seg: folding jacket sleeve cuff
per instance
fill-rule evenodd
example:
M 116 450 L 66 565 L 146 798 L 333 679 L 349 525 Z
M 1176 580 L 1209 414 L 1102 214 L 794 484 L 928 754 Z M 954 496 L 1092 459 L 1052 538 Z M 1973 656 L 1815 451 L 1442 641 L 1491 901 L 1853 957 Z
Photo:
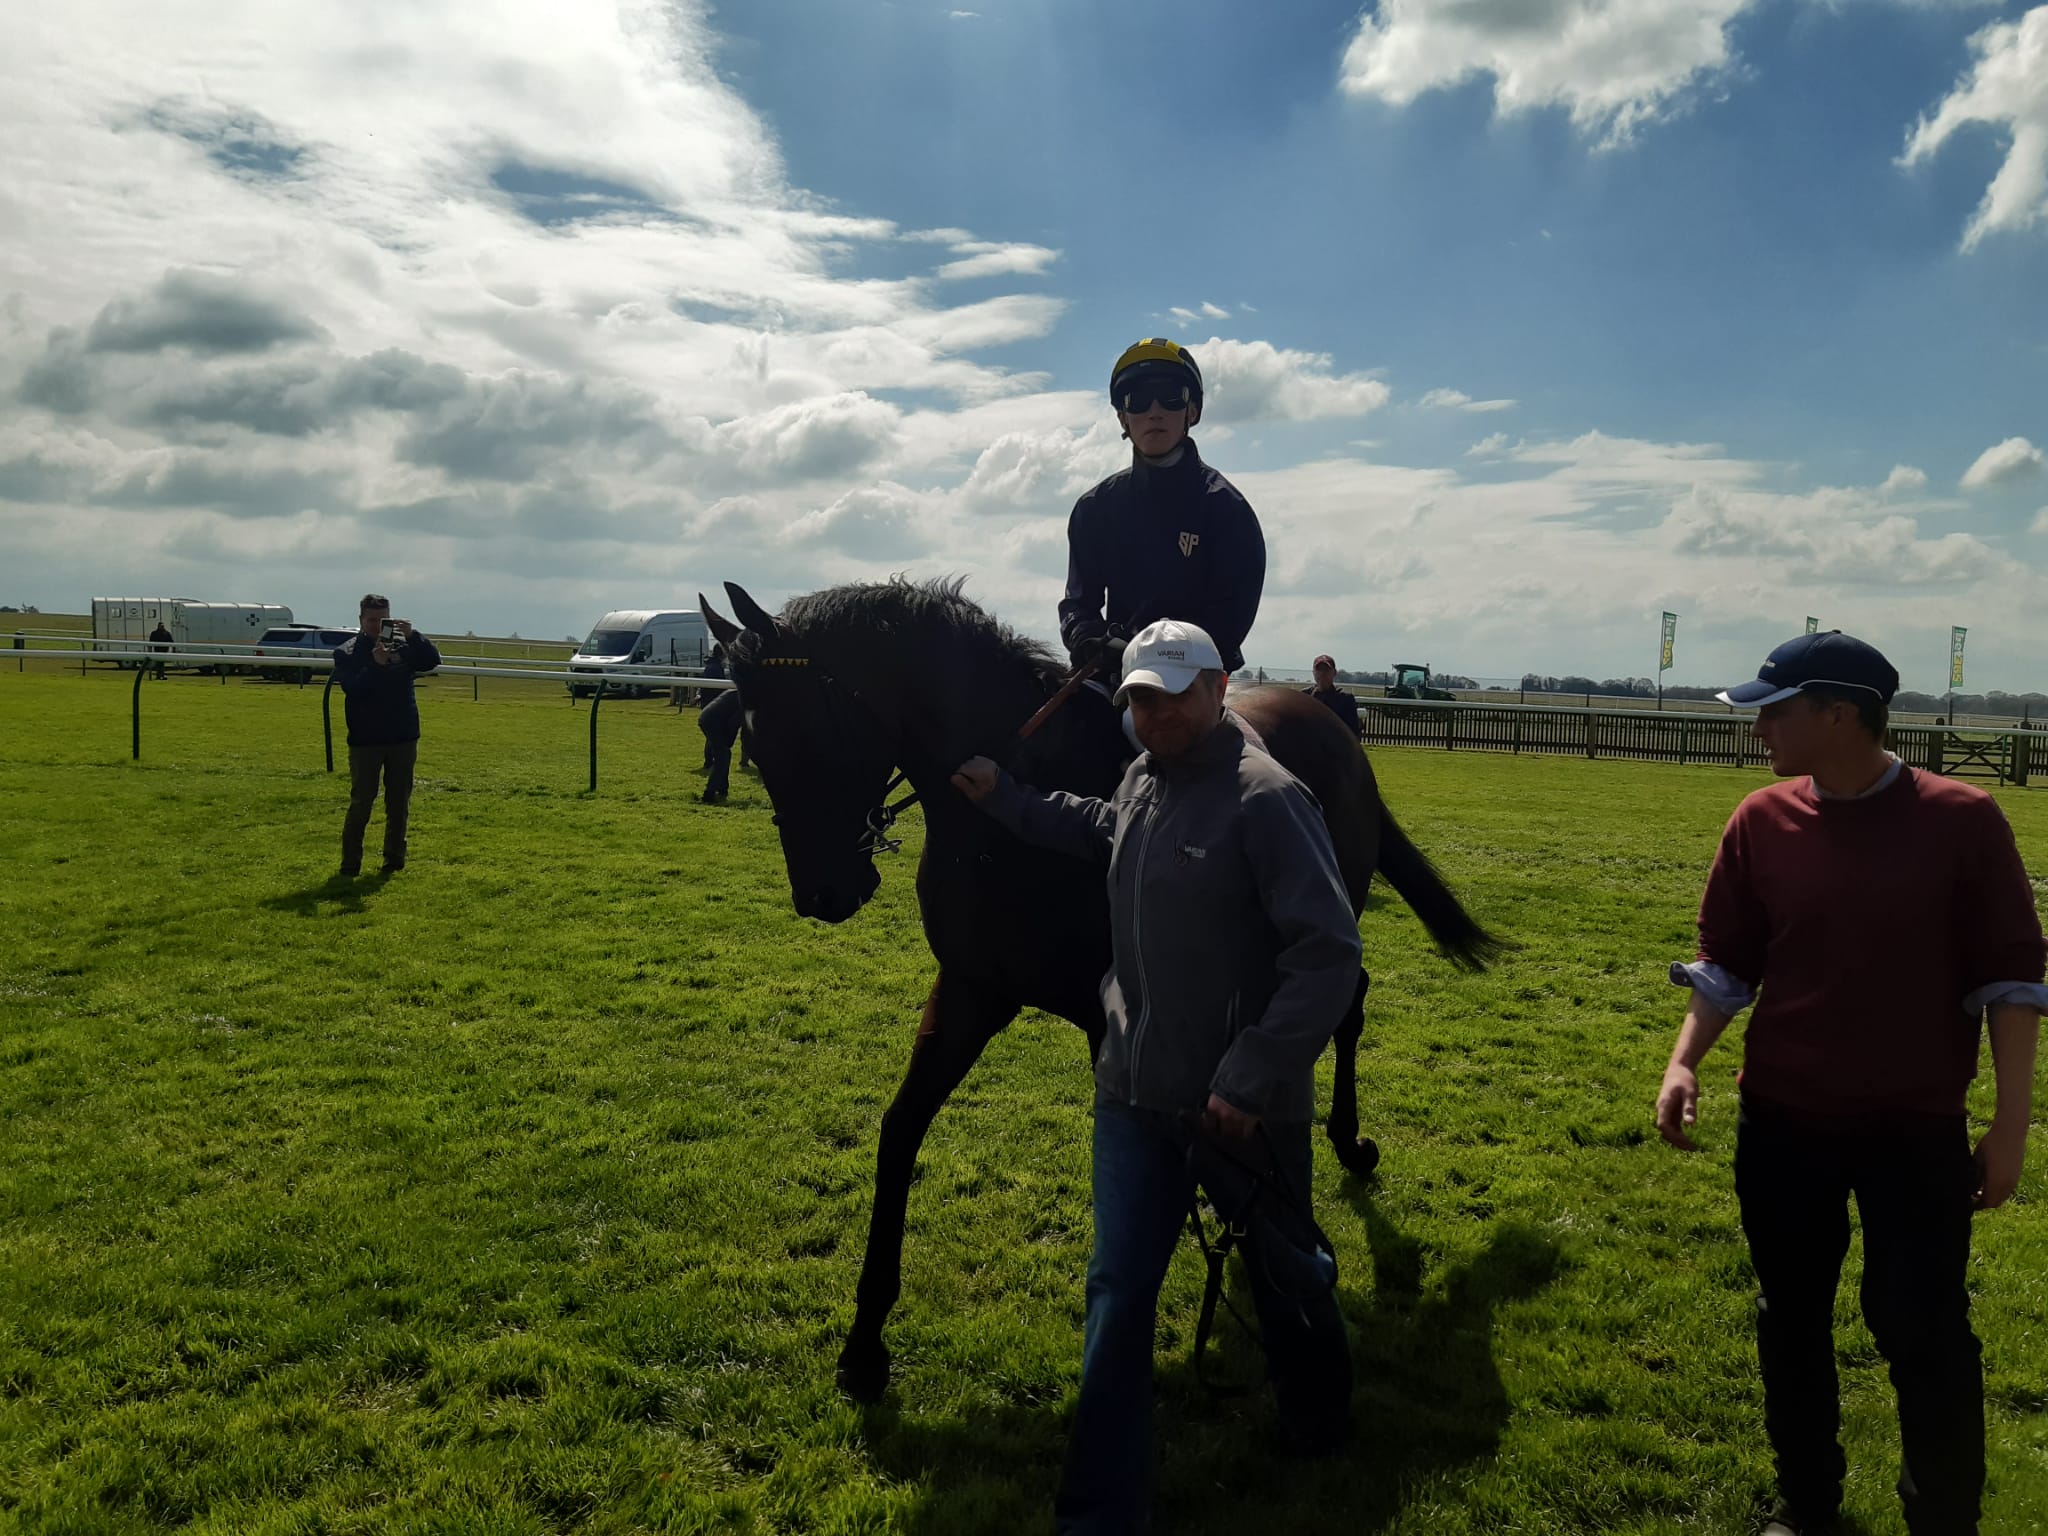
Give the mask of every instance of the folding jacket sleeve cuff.
M 1731 1018 L 1755 1002 L 1755 988 L 1717 964 L 1700 960 L 1696 962 L 1671 962 L 1668 979 L 1674 985 L 1697 991 L 1718 1011 Z
M 2048 1013 L 2048 984 L 2008 981 L 1988 984 L 1969 993 L 1962 1001 L 1963 1012 L 1972 1017 L 1980 1017 L 1988 1007 L 2001 1004 L 2014 1004 L 2032 1007 L 2043 1013 Z

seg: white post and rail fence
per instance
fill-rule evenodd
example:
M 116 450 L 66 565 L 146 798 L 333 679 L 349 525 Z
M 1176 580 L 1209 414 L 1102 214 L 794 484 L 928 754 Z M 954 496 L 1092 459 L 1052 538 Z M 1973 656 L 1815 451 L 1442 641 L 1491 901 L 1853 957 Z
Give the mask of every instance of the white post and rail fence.
M 1362 738 L 1369 745 L 1747 767 L 1763 766 L 1768 758 L 1749 735 L 1750 715 L 1715 711 L 1475 700 L 1393 700 L 1357 693 Z M 331 659 L 325 654 L 289 656 L 269 647 L 260 659 L 233 655 L 225 644 L 161 651 L 140 642 L 89 642 L 76 635 L 52 635 L 17 653 L 18 659 L 85 664 L 111 662 L 137 668 L 131 717 L 131 755 L 139 759 L 141 748 L 141 682 L 159 662 L 176 669 L 277 668 L 327 675 L 321 701 L 327 766 L 332 772 Z M 2026 786 L 2035 778 L 2034 758 L 2048 774 L 2048 731 L 2019 727 L 1973 727 L 1894 721 L 1887 742 L 1909 765 L 1932 772 Z M 481 678 L 556 682 L 590 693 L 590 788 L 596 789 L 598 756 L 597 707 L 610 691 L 722 690 L 732 683 L 698 676 L 691 669 L 647 667 L 588 670 L 555 664 L 444 655 L 438 675 L 471 676 L 474 698 Z
M 574 690 L 589 690 L 589 790 L 597 789 L 599 752 L 598 709 L 608 690 L 723 690 L 733 686 L 729 680 L 702 678 L 691 669 L 645 667 L 592 669 L 517 663 L 497 663 L 488 658 L 444 659 L 433 675 L 471 676 L 476 699 L 475 682 L 483 677 L 560 682 Z M 140 760 L 142 736 L 141 687 L 159 663 L 183 669 L 201 666 L 219 669 L 225 647 L 195 648 L 181 655 L 175 645 L 128 651 L 125 646 L 113 656 L 108 655 L 108 642 L 100 642 L 94 650 L 33 649 L 20 653 L 39 662 L 80 660 L 82 664 L 120 659 L 135 668 L 131 699 L 131 759 Z M 308 680 L 315 673 L 325 674 L 321 704 L 326 771 L 335 769 L 331 699 L 334 684 L 332 656 L 325 654 L 289 656 L 267 647 L 260 659 L 263 666 L 301 670 Z M 128 655 L 140 657 L 139 664 L 127 661 Z M 256 647 L 235 647 L 244 653 Z

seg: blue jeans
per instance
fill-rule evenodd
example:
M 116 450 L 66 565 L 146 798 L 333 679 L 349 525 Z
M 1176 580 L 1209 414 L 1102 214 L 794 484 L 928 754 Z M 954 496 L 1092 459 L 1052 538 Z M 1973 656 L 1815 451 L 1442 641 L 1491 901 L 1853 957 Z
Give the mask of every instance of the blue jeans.
M 1077 1536 L 1144 1531 L 1149 1524 L 1153 1353 L 1158 1292 L 1194 1196 L 1186 1133 L 1164 1113 L 1097 1101 L 1093 1137 L 1093 1249 L 1088 1270 L 1082 1382 L 1056 1510 L 1059 1531 Z M 1305 1309 L 1284 1299 L 1264 1281 L 1261 1264 L 1247 1261 L 1243 1272 L 1249 1277 L 1284 1433 L 1297 1443 L 1326 1449 L 1342 1442 L 1350 1430 L 1351 1363 L 1348 1344 L 1334 1294 Z M 1307 1199 L 1311 1174 L 1310 1127 L 1269 1125 L 1274 1150 L 1294 1191 Z

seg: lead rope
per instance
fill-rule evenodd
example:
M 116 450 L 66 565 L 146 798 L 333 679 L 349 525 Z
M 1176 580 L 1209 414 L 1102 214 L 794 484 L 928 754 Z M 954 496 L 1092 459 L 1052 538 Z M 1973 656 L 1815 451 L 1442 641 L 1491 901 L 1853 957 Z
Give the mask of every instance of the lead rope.
M 1189 1224 L 1205 1262 L 1207 1272 L 1193 1352 L 1197 1381 L 1214 1396 L 1240 1396 L 1246 1389 L 1241 1386 L 1219 1386 L 1207 1377 L 1206 1346 L 1212 1332 L 1219 1300 L 1245 1332 L 1263 1347 L 1261 1332 L 1246 1319 L 1227 1295 L 1225 1265 L 1231 1249 L 1241 1247 L 1248 1233 L 1248 1225 L 1231 1222 L 1218 1211 L 1219 1235 L 1213 1244 L 1201 1218 L 1201 1191 L 1199 1183 L 1191 1196 Z M 1316 1221 L 1306 1197 L 1298 1196 L 1263 1121 L 1257 1128 L 1273 1167 L 1270 1175 L 1240 1158 L 1212 1137 L 1211 1145 L 1217 1154 L 1251 1177 L 1255 1185 L 1254 1201 L 1269 1189 L 1301 1213 L 1321 1250 L 1334 1256 L 1335 1247 Z M 1254 1261 L 1248 1252 L 1246 1262 Z
M 920 796 L 915 790 L 897 801 L 879 805 L 869 814 L 866 831 L 856 849 L 861 853 L 900 852 L 902 840 L 889 835 L 901 813 L 918 803 Z M 1096 663 L 1089 663 L 1076 671 L 1016 732 L 1012 747 L 1030 739 L 1097 671 Z M 883 799 L 907 781 L 907 772 L 899 769 L 885 786 L 882 795 Z
M 1243 1385 L 1220 1384 L 1210 1379 L 1207 1368 L 1206 1346 L 1212 1333 L 1219 1300 L 1249 1336 L 1262 1343 L 1258 1330 L 1241 1314 L 1226 1293 L 1226 1265 L 1229 1254 L 1246 1236 L 1246 1228 L 1232 1225 L 1219 1216 L 1218 1238 L 1212 1245 L 1201 1217 L 1201 1201 L 1199 1187 L 1191 1198 L 1189 1225 L 1203 1256 L 1207 1271 L 1193 1351 L 1195 1374 L 1200 1385 L 1214 1396 L 1241 1396 L 1248 1390 Z

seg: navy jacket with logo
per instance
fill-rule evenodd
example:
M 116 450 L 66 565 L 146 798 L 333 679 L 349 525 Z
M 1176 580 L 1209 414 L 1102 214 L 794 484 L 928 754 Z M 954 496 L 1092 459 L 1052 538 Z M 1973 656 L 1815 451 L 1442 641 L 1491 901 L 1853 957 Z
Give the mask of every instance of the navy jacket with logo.
M 1135 456 L 1133 466 L 1105 480 L 1078 498 L 1070 517 L 1068 583 L 1059 609 L 1062 641 L 1071 649 L 1102 634 L 1113 624 L 1132 634 L 1157 619 L 1172 618 L 1203 627 L 1215 642 L 1228 671 L 1243 666 L 1242 645 L 1255 620 L 1262 593 L 1266 556 L 1261 526 L 1249 502 L 1223 475 L 1205 464 L 1191 439 L 1171 468 L 1154 468 Z

